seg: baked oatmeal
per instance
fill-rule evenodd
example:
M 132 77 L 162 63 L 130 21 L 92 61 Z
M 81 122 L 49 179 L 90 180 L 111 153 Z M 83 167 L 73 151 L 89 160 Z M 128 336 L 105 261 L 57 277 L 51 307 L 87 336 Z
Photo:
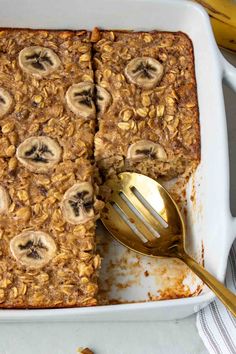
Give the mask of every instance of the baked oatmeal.
M 105 111 L 99 114 L 99 127 L 95 140 L 95 154 L 96 160 L 102 174 L 106 178 L 125 170 L 143 173 L 153 178 L 162 177 L 170 179 L 183 173 L 187 169 L 194 170 L 199 162 L 200 154 L 200 147 L 198 113 L 193 51 L 191 40 L 182 32 L 151 32 L 147 33 L 120 31 L 100 31 L 96 29 L 92 35 L 94 46 L 94 53 L 93 62 L 95 70 L 95 83 L 106 90 L 110 98 Z
M 171 179 L 187 170 L 194 171 L 200 159 L 200 146 L 197 98 L 192 45 L 187 36 L 182 33 L 155 32 L 139 33 L 120 31 L 100 31 L 96 28 L 91 34 L 86 31 L 61 31 L 2 29 L 0 33 L 0 234 L 0 308 L 37 308 L 91 306 L 97 304 L 97 271 L 100 266 L 100 257 L 96 254 L 95 223 L 102 205 L 96 198 L 98 190 L 95 180 L 98 181 L 97 171 L 93 164 L 95 143 L 95 157 L 102 176 L 106 179 L 124 170 L 140 172 L 154 178 L 161 177 Z
M 93 146 L 95 123 L 95 106 L 92 100 L 94 88 L 91 61 L 91 45 L 87 31 L 58 31 L 1 29 L 0 34 L 0 220 L 0 308 L 38 308 L 84 306 L 96 305 L 97 279 L 97 270 L 100 265 L 100 259 L 95 250 L 95 226 L 99 205 L 96 196 L 97 191 L 94 183 Z

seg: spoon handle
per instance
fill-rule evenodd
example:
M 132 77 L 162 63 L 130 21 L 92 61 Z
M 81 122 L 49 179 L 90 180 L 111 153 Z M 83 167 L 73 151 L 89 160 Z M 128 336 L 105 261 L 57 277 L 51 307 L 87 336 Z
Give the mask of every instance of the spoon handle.
M 182 261 L 187 265 L 188 265 L 191 270 L 211 289 L 222 302 L 231 313 L 235 316 L 236 316 L 236 296 L 212 275 L 207 271 L 193 259 L 188 255 L 185 253 L 181 255 L 181 257 Z

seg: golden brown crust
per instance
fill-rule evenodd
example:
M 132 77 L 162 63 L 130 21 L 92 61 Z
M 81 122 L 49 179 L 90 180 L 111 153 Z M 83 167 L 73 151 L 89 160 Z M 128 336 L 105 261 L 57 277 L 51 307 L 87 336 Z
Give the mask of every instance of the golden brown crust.
M 91 48 L 88 31 L 51 31 L 15 30 L 1 29 L 0 34 L 0 85 L 10 92 L 14 102 L 11 112 L 0 119 L 0 142 L 1 146 L 0 159 L 0 184 L 6 188 L 10 196 L 11 204 L 7 213 L 0 216 L 0 308 L 35 308 L 85 306 L 96 305 L 97 277 L 97 270 L 100 264 L 100 259 L 95 253 L 95 219 L 82 225 L 73 225 L 66 222 L 61 211 L 60 205 L 64 192 L 78 181 L 87 181 L 93 183 L 94 173 L 92 162 L 94 129 L 95 125 L 94 120 L 89 120 L 76 116 L 68 109 L 64 98 L 67 88 L 72 84 L 86 80 L 93 82 L 93 72 L 91 66 Z M 44 231 L 53 238 L 57 246 L 57 254 L 43 269 L 28 269 L 17 262 L 12 256 L 9 245 L 11 239 L 26 229 Z M 16 158 L 16 149 L 25 139 L 32 136 L 47 136 L 55 140 L 63 150 L 61 160 L 54 168 L 43 174 L 35 174 L 28 169 Z M 19 66 L 18 53 L 27 46 L 42 46 L 52 49 L 58 56 L 62 64 L 60 68 L 44 78 L 37 78 L 24 72 Z
M 146 174 L 153 178 L 162 177 L 169 179 L 183 173 L 190 163 L 196 167 L 200 158 L 200 139 L 196 85 L 192 44 L 190 40 L 183 32 L 159 32 L 101 31 L 99 40 L 94 47 L 95 80 L 97 84 L 107 89 L 112 96 L 112 104 L 107 111 L 99 119 L 99 129 L 95 139 L 95 154 L 97 163 L 104 176 L 111 176 L 126 169 Z M 164 66 L 164 74 L 159 84 L 152 89 L 143 89 L 128 80 L 125 74 L 125 68 L 130 61 L 138 57 L 149 57 L 157 59 Z M 164 148 L 167 154 L 167 161 L 160 161 L 156 159 L 146 159 L 130 164 L 127 157 L 129 146 L 141 140 L 146 140 L 158 143 Z

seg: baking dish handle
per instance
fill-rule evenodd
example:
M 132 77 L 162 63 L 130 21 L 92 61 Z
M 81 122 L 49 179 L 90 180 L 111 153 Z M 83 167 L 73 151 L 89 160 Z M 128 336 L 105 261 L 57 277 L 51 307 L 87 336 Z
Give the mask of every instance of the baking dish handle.
M 228 62 L 221 53 L 222 52 L 219 52 L 220 58 L 222 65 L 223 70 L 222 73 L 223 79 L 225 84 L 229 87 L 235 92 L 236 92 L 236 67 L 235 67 Z M 232 217 L 233 238 L 233 242 L 236 236 L 236 217 Z
M 235 93 L 236 91 L 236 67 L 235 67 L 228 62 L 223 56 L 220 52 L 220 59 L 222 63 L 223 69 L 223 79 L 226 85 L 231 88 Z

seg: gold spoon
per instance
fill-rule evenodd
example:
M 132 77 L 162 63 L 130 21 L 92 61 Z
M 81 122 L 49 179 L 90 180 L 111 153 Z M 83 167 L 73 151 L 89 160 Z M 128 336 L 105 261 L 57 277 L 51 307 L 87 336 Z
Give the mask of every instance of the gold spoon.
M 118 175 L 118 178 L 109 180 L 107 184 L 112 190 L 111 196 L 105 207 L 104 212 L 101 218 L 102 222 L 114 238 L 122 244 L 132 250 L 141 254 L 157 257 L 173 257 L 181 259 L 184 263 L 188 265 L 217 296 L 231 312 L 236 317 L 236 296 L 212 275 L 187 254 L 185 250 L 185 242 L 186 234 L 184 221 L 178 207 L 168 192 L 159 183 L 148 177 L 137 173 L 124 172 Z

